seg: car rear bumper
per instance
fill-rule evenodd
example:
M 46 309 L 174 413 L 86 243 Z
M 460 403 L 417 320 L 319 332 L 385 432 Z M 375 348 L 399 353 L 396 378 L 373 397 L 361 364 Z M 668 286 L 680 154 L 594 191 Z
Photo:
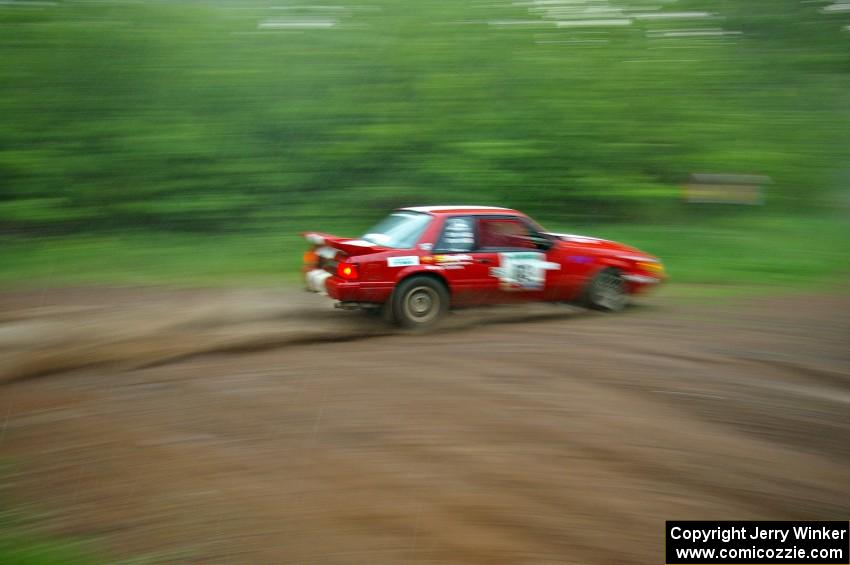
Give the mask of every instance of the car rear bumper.
M 342 302 L 384 303 L 392 293 L 393 283 L 347 281 L 337 276 L 333 275 L 326 279 L 325 283 L 325 287 L 329 296 Z

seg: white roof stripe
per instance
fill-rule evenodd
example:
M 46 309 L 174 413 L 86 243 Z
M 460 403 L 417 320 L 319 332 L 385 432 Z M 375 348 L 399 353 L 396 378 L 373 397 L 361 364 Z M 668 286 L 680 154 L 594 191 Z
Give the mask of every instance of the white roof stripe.
M 402 208 L 402 210 L 409 210 L 419 212 L 435 212 L 451 210 L 474 210 L 476 209 L 510 211 L 510 208 L 487 206 L 461 205 L 454 206 L 448 205 L 441 205 L 439 206 L 431 206 L 409 207 Z

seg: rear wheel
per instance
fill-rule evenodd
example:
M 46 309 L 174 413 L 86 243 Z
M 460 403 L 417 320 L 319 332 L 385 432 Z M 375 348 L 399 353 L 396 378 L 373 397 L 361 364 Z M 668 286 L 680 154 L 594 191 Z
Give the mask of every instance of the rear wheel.
M 617 269 L 607 268 L 599 272 L 590 282 L 585 292 L 584 302 L 587 307 L 594 309 L 603 311 L 616 312 L 623 310 L 626 306 L 628 302 L 628 296 L 626 290 L 625 282 L 620 273 Z
M 430 277 L 417 276 L 402 281 L 395 290 L 392 297 L 392 311 L 395 321 L 399 326 L 412 329 L 429 327 L 436 323 L 447 311 L 449 304 L 449 295 L 445 286 L 438 281 Z

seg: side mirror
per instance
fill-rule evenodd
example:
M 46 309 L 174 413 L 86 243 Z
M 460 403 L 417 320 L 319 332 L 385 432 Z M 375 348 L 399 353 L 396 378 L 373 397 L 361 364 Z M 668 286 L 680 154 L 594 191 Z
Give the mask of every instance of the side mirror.
M 531 236 L 531 240 L 535 245 L 539 249 L 544 251 L 550 249 L 553 245 L 553 241 L 549 238 L 541 234 L 536 234 Z

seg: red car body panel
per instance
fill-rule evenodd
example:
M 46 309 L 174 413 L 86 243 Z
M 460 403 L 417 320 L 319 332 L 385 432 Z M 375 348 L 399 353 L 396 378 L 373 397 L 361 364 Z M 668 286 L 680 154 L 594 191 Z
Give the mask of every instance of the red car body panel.
M 507 208 L 445 206 L 400 209 L 396 212 L 416 212 L 430 215 L 432 219 L 413 246 L 405 249 L 389 248 L 360 240 L 313 232 L 302 234 L 313 246 L 305 255 L 304 273 L 311 291 L 326 292 L 332 298 L 345 303 L 380 304 L 388 301 L 399 282 L 413 275 L 425 275 L 438 278 L 448 288 L 453 306 L 532 301 L 571 301 L 579 298 L 587 284 L 601 269 L 616 268 L 623 274 L 628 294 L 637 294 L 663 281 L 665 277 L 662 265 L 658 259 L 633 247 L 597 238 L 546 232 L 524 214 Z M 531 239 L 509 234 L 504 241 L 519 242 L 520 247 L 482 247 L 484 233 L 481 229 L 488 221 L 491 226 L 514 227 L 521 221 L 534 237 L 549 239 L 543 245 L 545 249 L 531 246 Z M 441 235 L 446 233 L 453 218 L 478 226 L 476 247 L 469 251 L 441 251 L 438 246 Z M 356 279 L 347 279 L 336 271 L 341 263 L 356 271 Z M 513 273 L 531 273 L 531 278 L 513 278 Z

